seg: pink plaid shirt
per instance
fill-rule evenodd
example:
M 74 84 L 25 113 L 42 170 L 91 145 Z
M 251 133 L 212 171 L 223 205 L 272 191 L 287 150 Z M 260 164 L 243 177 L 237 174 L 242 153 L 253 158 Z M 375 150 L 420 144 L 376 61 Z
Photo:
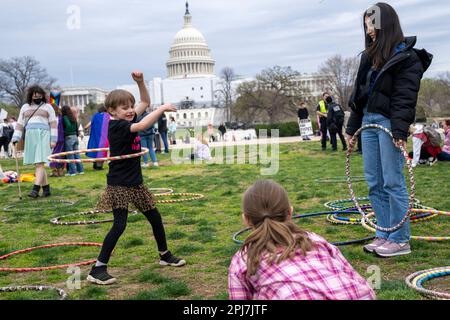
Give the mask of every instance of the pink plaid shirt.
M 316 244 L 316 248 L 308 252 L 306 257 L 301 255 L 300 250 L 293 258 L 282 261 L 279 265 L 275 263 L 267 264 L 266 259 L 262 259 L 256 274 L 247 279 L 246 274 L 247 269 L 245 261 L 239 250 L 234 256 L 230 264 L 228 280 L 229 296 L 231 300 L 353 300 L 368 300 L 377 298 L 366 280 L 359 275 L 352 267 L 341 253 L 338 248 L 330 244 L 323 238 L 313 233 L 309 233 L 310 238 Z

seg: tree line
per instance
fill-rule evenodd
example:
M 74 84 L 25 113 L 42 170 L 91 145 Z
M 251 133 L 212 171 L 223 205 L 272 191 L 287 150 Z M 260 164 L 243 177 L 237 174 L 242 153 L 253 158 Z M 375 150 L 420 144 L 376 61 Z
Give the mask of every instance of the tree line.
M 220 96 L 221 104 L 226 109 L 226 118 L 228 122 L 237 121 L 249 124 L 262 123 L 274 124 L 289 121 L 296 116 L 297 107 L 300 101 L 312 101 L 313 105 L 309 105 L 311 113 L 320 97 L 313 97 L 311 92 L 298 81 L 302 73 L 289 67 L 275 66 L 263 70 L 255 76 L 254 80 L 238 82 L 238 85 L 233 85 L 239 78 L 231 67 L 227 67 L 221 70 L 219 77 L 221 78 L 217 92 Z M 25 103 L 27 87 L 37 84 L 48 90 L 55 89 L 56 78 L 49 75 L 46 70 L 35 58 L 28 56 L 0 59 L 0 102 L 3 108 L 15 115 L 14 107 L 20 107 Z M 322 91 L 330 90 L 337 100 L 348 111 L 348 102 L 355 80 L 359 62 L 359 58 L 345 58 L 340 55 L 336 55 L 327 59 L 318 69 L 318 74 L 325 76 L 326 84 Z M 417 113 L 429 117 L 443 117 L 450 116 L 450 71 L 437 77 L 423 79 L 417 105 Z M 94 111 L 95 106 L 89 106 L 89 111 Z

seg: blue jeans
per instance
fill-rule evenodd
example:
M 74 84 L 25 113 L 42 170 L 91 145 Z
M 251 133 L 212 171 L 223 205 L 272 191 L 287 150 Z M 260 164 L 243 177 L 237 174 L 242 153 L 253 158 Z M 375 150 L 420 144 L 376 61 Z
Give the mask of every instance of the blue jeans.
M 64 140 L 65 147 L 65 151 L 74 151 L 79 150 L 79 146 L 78 137 L 75 135 L 65 136 L 65 142 Z M 69 174 L 74 174 L 83 172 L 83 167 L 82 163 L 68 163 L 68 170 Z M 66 155 L 67 159 L 81 159 L 80 154 L 76 154 L 74 155 Z
M 441 161 L 450 161 L 450 153 L 447 153 L 443 151 L 437 155 L 438 160 Z
M 140 136 L 141 142 L 141 146 L 149 149 L 150 156 L 153 163 L 157 162 L 157 160 L 155 152 L 153 147 L 154 135 L 149 135 L 145 136 Z M 148 153 L 147 153 L 143 155 L 143 159 L 145 164 L 148 163 Z
M 408 193 L 403 172 L 404 158 L 400 151 L 393 143 L 391 138 L 382 130 L 369 128 L 362 131 L 362 142 L 364 169 L 365 177 L 369 187 L 369 197 L 375 213 L 378 225 L 385 228 L 393 227 L 399 223 L 406 214 L 408 207 Z M 376 230 L 376 236 L 393 242 L 400 243 L 408 242 L 410 238 L 410 224 L 408 219 L 400 228 L 393 232 L 389 233 Z M 390 130 L 391 130 L 391 120 L 379 114 L 375 113 L 365 113 L 362 124 L 378 124 Z
M 167 135 L 167 131 L 163 131 L 159 133 L 161 134 L 161 136 L 164 146 L 164 152 L 168 153 L 169 151 Z

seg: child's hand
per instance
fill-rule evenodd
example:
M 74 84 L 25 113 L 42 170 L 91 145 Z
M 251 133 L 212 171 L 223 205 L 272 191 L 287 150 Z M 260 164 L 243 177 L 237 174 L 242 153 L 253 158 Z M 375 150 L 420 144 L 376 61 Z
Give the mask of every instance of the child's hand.
M 173 105 L 169 103 L 167 104 L 165 104 L 161 107 L 164 108 L 165 111 L 170 112 L 176 112 L 177 110 L 176 106 Z
M 142 72 L 138 71 L 133 71 L 132 73 L 132 77 L 135 82 L 142 82 L 144 81 L 144 77 Z

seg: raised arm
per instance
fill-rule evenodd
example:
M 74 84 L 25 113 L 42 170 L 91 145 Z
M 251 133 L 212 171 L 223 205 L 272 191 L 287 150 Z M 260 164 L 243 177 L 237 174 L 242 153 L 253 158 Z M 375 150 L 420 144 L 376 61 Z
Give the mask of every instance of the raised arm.
M 165 104 L 154 111 L 152 112 L 141 120 L 140 122 L 132 124 L 130 128 L 131 133 L 132 132 L 137 132 L 142 131 L 148 128 L 157 121 L 164 112 L 174 112 L 176 111 L 176 107 L 171 104 Z
M 146 109 L 151 104 L 151 100 L 146 86 L 145 84 L 143 72 L 135 71 L 131 74 L 133 79 L 137 84 L 139 89 L 140 97 L 140 102 L 137 104 L 135 109 L 136 111 L 137 116 L 140 116 Z

